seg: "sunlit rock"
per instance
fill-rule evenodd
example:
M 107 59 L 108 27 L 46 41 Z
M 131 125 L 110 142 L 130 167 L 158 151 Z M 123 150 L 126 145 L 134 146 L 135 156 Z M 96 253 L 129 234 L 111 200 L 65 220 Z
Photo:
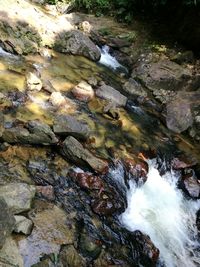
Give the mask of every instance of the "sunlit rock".
M 26 217 L 19 215 L 15 215 L 14 218 L 15 216 L 15 221 L 16 221 L 15 225 L 14 232 L 18 233 L 22 233 L 26 235 L 29 235 L 31 232 L 33 225 L 33 224 L 31 220 L 26 218 Z
M 26 79 L 27 89 L 31 91 L 40 91 L 42 88 L 42 82 L 39 78 L 35 73 L 29 72 L 26 77 Z
M 90 85 L 86 82 L 84 81 L 82 81 L 72 89 L 72 93 L 75 97 L 77 99 L 81 101 L 85 101 L 86 102 L 90 100 L 94 97 L 94 91 L 91 86 L 92 85 Z

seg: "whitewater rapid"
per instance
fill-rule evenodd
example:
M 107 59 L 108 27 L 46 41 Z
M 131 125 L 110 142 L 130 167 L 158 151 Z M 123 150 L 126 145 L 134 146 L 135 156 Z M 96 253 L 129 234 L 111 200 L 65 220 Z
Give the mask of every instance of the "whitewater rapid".
M 197 241 L 196 214 L 197 211 L 200 207 L 200 201 L 187 200 L 176 186 L 176 184 L 179 176 L 172 172 L 168 172 L 164 176 L 160 176 L 158 171 L 154 162 L 149 162 L 149 170 L 147 182 L 143 186 L 139 187 L 132 181 L 129 182 L 130 188 L 127 192 L 128 207 L 120 217 L 121 222 L 128 230 L 132 231 L 139 230 L 150 236 L 151 240 L 160 251 L 160 261 L 167 267 L 195 267 L 200 266 L 200 252 L 198 253 L 197 249 L 200 249 L 200 245 Z

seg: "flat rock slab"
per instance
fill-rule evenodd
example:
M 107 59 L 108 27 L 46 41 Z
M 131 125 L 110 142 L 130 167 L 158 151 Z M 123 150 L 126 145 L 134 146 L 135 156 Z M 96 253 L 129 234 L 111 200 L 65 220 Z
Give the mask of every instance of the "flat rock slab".
M 88 138 L 91 131 L 88 125 L 85 121 L 81 120 L 83 121 L 78 120 L 76 117 L 68 115 L 59 115 L 55 118 L 53 126 L 53 132 L 59 135 L 66 136 L 70 135 L 81 139 L 86 139 Z
M 57 254 L 59 253 L 61 245 L 65 245 L 72 244 L 75 240 L 75 225 L 67 218 L 67 214 L 60 208 L 52 204 L 46 202 L 38 201 L 35 208 L 29 214 L 30 219 L 33 221 L 34 225 L 31 235 L 24 239 L 19 242 L 20 252 L 23 257 L 24 261 L 24 266 L 31 266 L 37 263 L 44 254 L 48 255 L 52 253 Z
M 123 95 L 118 91 L 112 87 L 105 84 L 101 86 L 96 90 L 96 95 L 101 98 L 105 99 L 111 102 L 117 106 L 125 106 L 127 101 L 127 97 Z
M 9 208 L 13 214 L 17 214 L 22 212 L 30 210 L 32 201 L 35 195 L 35 190 L 36 192 L 35 186 L 26 184 L 24 183 L 9 183 L 11 184 L 4 185 L 0 187 L 0 197 L 3 197 Z
M 78 165 L 81 164 L 86 164 L 90 166 L 93 170 L 98 172 L 101 173 L 107 172 L 108 168 L 108 163 L 104 160 L 99 158 L 92 154 L 89 150 L 85 149 L 81 143 L 73 137 L 72 136 L 68 136 L 63 143 L 63 153 L 66 158 L 71 161 Z

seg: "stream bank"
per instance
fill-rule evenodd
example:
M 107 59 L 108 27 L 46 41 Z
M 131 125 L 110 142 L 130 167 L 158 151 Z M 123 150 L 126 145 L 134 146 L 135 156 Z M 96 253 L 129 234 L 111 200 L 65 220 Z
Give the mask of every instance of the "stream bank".
M 35 6 L 32 23 L 25 24 L 15 23 L 9 26 L 4 22 L 4 34 L 1 38 L 3 48 L 0 59 L 1 113 L 0 190 L 1 202 L 4 218 L 0 218 L 2 236 L 0 258 L 2 266 L 119 266 L 156 266 L 160 251 L 146 234 L 139 231 L 130 232 L 121 225 L 118 217 L 127 207 L 126 192 L 130 178 L 141 186 L 147 181 L 148 165 L 145 158 L 157 158 L 157 166 L 161 174 L 172 168 L 180 173 L 179 186 L 187 198 L 198 199 L 199 195 L 198 104 L 198 72 L 191 58 L 184 57 L 179 64 L 171 60 L 176 51 L 170 51 L 162 46 L 136 49 L 143 41 L 134 39 L 132 32 L 128 29 L 125 39 L 115 38 L 111 35 L 122 35 L 125 29 L 110 20 L 111 33 L 105 30 L 88 32 L 90 26 L 99 27 L 98 19 L 91 16 L 86 18 L 80 14 L 63 15 L 70 24 L 70 29 L 63 23 L 69 32 L 66 38 L 56 39 L 59 53 L 49 48 L 54 47 L 54 38 L 57 34 L 56 29 L 50 43 L 45 42 L 47 32 L 39 25 L 37 29 L 43 31 L 45 36 L 40 33 L 40 41 L 36 42 L 31 36 L 24 46 L 18 43 L 24 40 L 22 33 L 20 40 L 12 34 L 25 30 L 26 41 L 32 32 L 30 26 L 39 21 L 34 16 L 44 16 L 44 28 L 49 18 L 55 25 L 60 18 L 58 13 L 52 14 L 52 10 L 44 11 L 41 7 Z M 107 44 L 111 47 L 109 52 L 118 59 L 122 65 L 129 69 L 130 77 L 120 69 L 118 73 L 88 59 L 96 61 L 100 58 L 100 52 L 93 42 L 101 46 Z M 180 132 L 195 131 L 193 142 Z M 17 5 L 17 2 L 4 1 L 2 5 L 8 13 L 9 5 Z M 33 7 L 31 3 L 20 1 L 20 5 L 24 3 L 31 12 Z M 83 46 L 75 45 L 84 34 Z M 183 99 L 182 109 L 175 99 Z M 121 181 L 113 181 L 113 176 L 118 177 L 119 172 Z M 19 6 L 16 16 L 22 17 Z M 25 50 L 32 47 L 36 47 L 31 51 Z M 41 54 L 28 54 L 36 51 Z M 5 49 L 12 54 L 5 54 Z M 61 39 L 64 43 L 62 49 Z

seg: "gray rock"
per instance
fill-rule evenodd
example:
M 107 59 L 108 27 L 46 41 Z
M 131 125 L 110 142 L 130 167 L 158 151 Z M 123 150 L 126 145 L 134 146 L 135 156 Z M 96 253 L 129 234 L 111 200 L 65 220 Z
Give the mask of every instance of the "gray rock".
M 73 162 L 78 165 L 81 164 L 85 164 L 89 165 L 92 169 L 98 172 L 103 173 L 107 171 L 108 169 L 108 164 L 106 161 L 99 158 L 95 156 L 89 151 L 83 147 L 83 145 L 74 138 L 75 137 L 70 136 L 66 138 L 63 144 L 63 150 L 62 150 L 64 157 L 65 155 L 67 159 Z
M 105 99 L 113 103 L 117 106 L 125 106 L 127 101 L 127 97 L 123 95 L 115 89 L 112 87 L 105 84 L 102 84 L 96 91 L 96 95 L 101 98 Z
M 40 91 L 42 88 L 42 82 L 39 78 L 35 73 L 29 72 L 26 76 L 26 81 L 27 89 L 31 91 Z
M 23 260 L 23 259 L 20 253 L 19 246 L 18 248 L 17 243 L 11 236 L 7 238 L 5 243 L 3 247 L 0 251 L 0 266 L 3 267 L 23 267 L 25 266 Z
M 49 126 L 41 122 L 37 121 L 31 121 L 26 124 L 26 129 L 21 126 L 5 129 L 2 135 L 2 139 L 6 142 L 10 143 L 33 144 L 40 144 L 45 145 L 56 144 L 58 141 L 55 135 Z
M 44 201 L 35 201 L 34 209 L 29 212 L 29 218 L 34 222 L 34 227 L 31 234 L 25 239 L 19 241 L 20 252 L 23 257 L 25 261 L 25 266 L 31 266 L 39 262 L 42 256 L 47 255 L 53 254 L 58 255 L 61 247 L 63 245 L 73 244 L 75 241 L 75 222 L 68 218 L 66 213 L 60 208 L 54 205 Z
M 139 83 L 135 80 L 131 78 L 124 84 L 123 88 L 124 90 L 125 91 L 131 95 L 138 96 L 140 96 L 147 97 L 147 93 Z
M 77 138 L 83 139 L 87 139 L 88 138 L 91 131 L 88 125 L 85 121 L 79 121 L 76 117 L 68 115 L 58 115 L 55 119 L 54 121 L 53 128 L 54 133 L 64 136 L 69 136 L 69 135 L 73 136 Z
M 64 53 L 70 53 L 74 55 L 81 55 L 86 57 L 94 61 L 98 61 L 99 60 L 101 55 L 99 50 L 94 43 L 90 40 L 88 36 L 77 30 L 71 30 L 73 31 L 60 33 L 60 39 L 57 40 L 54 47 L 56 51 Z
M 191 110 L 190 105 L 187 100 L 181 99 L 175 99 L 175 100 L 168 103 L 166 107 L 167 111 L 166 122 L 169 129 L 177 133 L 180 133 L 188 129 L 193 123 L 193 118 Z
M 133 79 L 135 77 L 139 78 L 142 82 L 149 90 L 153 91 L 156 89 L 172 90 L 176 91 L 182 88 L 186 83 L 192 76 L 192 75 L 191 71 L 171 61 L 165 60 L 154 63 L 149 63 L 143 62 L 142 59 L 138 67 L 133 71 L 132 75 Z
M 14 232 L 18 233 L 22 233 L 26 235 L 29 235 L 31 232 L 33 225 L 32 221 L 31 220 L 26 218 L 26 217 L 18 215 L 15 215 L 14 217 L 16 222 L 15 225 Z
M 24 183 L 9 183 L 11 184 L 4 185 L 0 187 L 0 197 L 3 197 L 7 204 L 13 214 L 17 214 L 21 212 L 29 210 L 31 207 L 32 199 L 34 198 L 36 189 L 35 190 L 35 186 L 26 184 Z
M 0 249 L 1 249 L 5 242 L 6 238 L 10 235 L 14 228 L 15 223 L 15 219 L 12 213 L 11 213 L 7 204 L 3 198 L 0 198 L 0 238 Z
M 63 264 L 63 266 L 77 267 L 79 266 L 83 267 L 87 266 L 86 264 L 86 260 L 82 257 L 81 256 L 74 247 L 73 245 L 69 245 L 65 247 L 61 250 L 60 256 L 60 260 Z

